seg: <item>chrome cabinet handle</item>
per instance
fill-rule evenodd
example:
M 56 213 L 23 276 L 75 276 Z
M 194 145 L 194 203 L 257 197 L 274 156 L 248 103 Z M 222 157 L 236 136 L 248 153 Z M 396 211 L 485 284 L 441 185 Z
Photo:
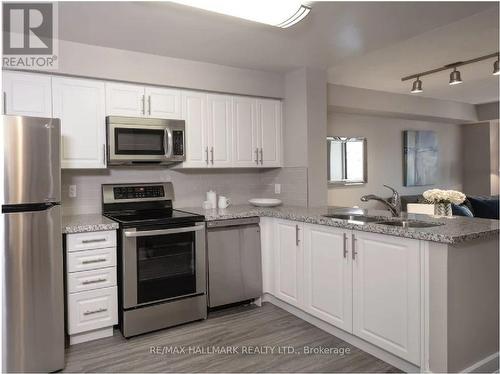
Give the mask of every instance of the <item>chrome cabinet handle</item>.
M 7 114 L 7 95 L 5 91 L 3 93 L 3 114 Z
M 148 110 L 150 116 L 151 114 L 151 97 L 149 94 L 148 99 Z
M 211 162 L 213 166 L 214 163 L 214 147 L 211 147 Z
M 263 165 L 263 148 L 260 148 L 260 155 L 261 161 L 261 165 Z
M 348 251 L 347 250 L 347 234 L 345 233 L 343 233 L 343 257 L 346 258 L 347 258 Z
M 84 281 L 82 281 L 82 284 L 85 285 L 93 284 L 97 283 L 106 282 L 107 280 L 108 279 L 100 278 L 99 279 Z
M 185 227 L 171 229 L 155 230 L 141 231 L 125 230 L 124 233 L 125 237 L 130 238 L 136 237 L 151 236 L 166 235 L 170 234 L 183 233 L 187 232 L 200 231 L 205 229 L 204 225 L 199 225 L 195 226 Z
M 145 109 L 145 95 L 142 95 L 142 114 L 144 115 L 146 114 Z
M 356 252 L 355 244 L 357 239 L 356 239 L 354 234 L 352 234 L 352 260 L 355 260 L 356 258 L 357 250 Z
M 258 166 L 259 162 L 259 150 L 257 147 L 255 150 L 255 157 L 256 157 L 255 161 Z
M 104 312 L 108 310 L 107 308 L 99 308 L 99 309 L 91 311 L 87 311 L 83 313 L 85 316 Z
M 104 262 L 108 261 L 104 258 L 98 258 L 100 259 L 90 260 L 84 260 L 83 259 L 82 264 L 88 264 Z
M 106 144 L 103 144 L 103 165 L 106 165 L 106 155 L 107 157 L 106 152 L 107 154 L 106 149 Z
M 206 162 L 207 166 L 209 163 L 209 159 L 208 148 L 207 146 L 205 150 L 206 154 Z
M 300 241 L 299 236 L 299 230 L 300 230 L 298 225 L 296 225 L 296 246 L 299 246 Z
M 85 244 L 100 242 L 102 242 L 106 241 L 106 238 L 100 238 L 98 239 L 94 239 L 82 240 L 82 243 Z

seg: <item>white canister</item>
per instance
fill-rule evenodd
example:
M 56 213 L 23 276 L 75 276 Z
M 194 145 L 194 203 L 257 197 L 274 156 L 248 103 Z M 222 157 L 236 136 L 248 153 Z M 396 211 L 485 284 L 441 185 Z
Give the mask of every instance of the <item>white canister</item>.
M 206 193 L 206 201 L 209 201 L 211 206 L 211 209 L 213 209 L 217 208 L 217 195 L 215 191 L 214 191 L 211 190 Z

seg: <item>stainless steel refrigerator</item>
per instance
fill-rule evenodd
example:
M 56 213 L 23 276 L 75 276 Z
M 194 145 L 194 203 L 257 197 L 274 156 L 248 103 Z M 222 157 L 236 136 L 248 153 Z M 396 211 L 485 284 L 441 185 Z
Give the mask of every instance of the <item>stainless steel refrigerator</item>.
M 60 123 L 59 119 L 13 116 L 2 116 L 4 178 L 2 208 L 2 220 L 4 230 L 3 309 L 3 372 L 48 372 L 64 368 L 64 304 L 62 235 L 61 230 Z

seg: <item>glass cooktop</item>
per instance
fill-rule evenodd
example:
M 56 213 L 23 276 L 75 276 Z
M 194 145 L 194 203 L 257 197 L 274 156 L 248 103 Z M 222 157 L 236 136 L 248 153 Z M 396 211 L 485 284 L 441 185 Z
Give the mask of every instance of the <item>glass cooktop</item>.
M 204 216 L 174 209 L 156 209 L 152 210 L 143 210 L 123 211 L 104 214 L 108 217 L 122 224 L 147 224 L 166 223 L 189 222 L 199 222 L 204 220 Z

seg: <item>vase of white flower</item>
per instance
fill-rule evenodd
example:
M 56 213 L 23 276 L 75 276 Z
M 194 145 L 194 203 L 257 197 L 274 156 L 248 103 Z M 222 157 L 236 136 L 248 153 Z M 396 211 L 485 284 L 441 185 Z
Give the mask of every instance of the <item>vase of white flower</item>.
M 432 189 L 424 192 L 423 195 L 427 202 L 435 204 L 435 215 L 440 216 L 452 216 L 452 203 L 457 205 L 462 204 L 465 200 L 466 196 L 462 193 L 458 191 L 452 190 L 448 190 Z
M 452 216 L 452 208 L 451 203 L 438 203 L 434 205 L 434 214 L 437 216 Z

